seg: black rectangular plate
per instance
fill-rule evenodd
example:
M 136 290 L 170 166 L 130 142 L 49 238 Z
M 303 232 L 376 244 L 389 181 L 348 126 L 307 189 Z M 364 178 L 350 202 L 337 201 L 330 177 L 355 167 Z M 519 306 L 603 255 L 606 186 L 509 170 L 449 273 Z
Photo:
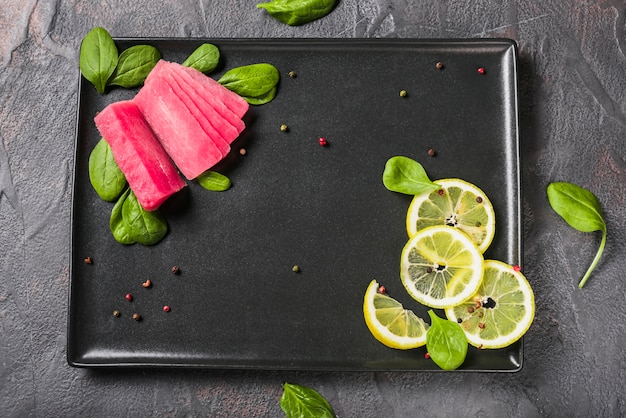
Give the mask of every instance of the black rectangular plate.
M 181 62 L 202 42 L 213 42 L 221 51 L 221 64 L 211 76 L 217 78 L 229 68 L 260 62 L 272 63 L 282 73 L 277 97 L 268 105 L 252 106 L 246 117 L 246 130 L 234 144 L 232 153 L 214 169 L 231 177 L 233 188 L 223 193 L 209 192 L 193 182 L 161 207 L 171 231 L 157 246 L 125 246 L 115 242 L 108 228 L 112 204 L 100 200 L 88 182 L 88 156 L 100 137 L 92 118 L 110 102 L 132 98 L 137 90 L 115 88 L 102 95 L 83 79 L 80 84 L 72 222 L 71 278 L 67 358 L 72 366 L 167 366 L 254 369 L 367 370 L 439 370 L 425 355 L 425 348 L 403 351 L 386 348 L 371 336 L 363 320 L 362 303 L 366 286 L 375 277 L 393 296 L 424 319 L 428 310 L 408 297 L 399 279 L 399 255 L 406 241 L 405 214 L 412 197 L 385 190 L 380 177 L 388 157 L 406 155 L 422 163 L 431 179 L 458 177 L 476 184 L 488 194 L 496 209 L 497 235 L 484 257 L 521 264 L 519 159 L 516 45 L 506 39 L 454 40 L 197 39 L 117 39 L 119 51 L 137 43 L 157 46 L 165 60 Z M 502 350 L 470 350 L 461 371 L 518 371 L 522 364 L 522 341 Z M 153 282 L 151 289 L 140 286 L 147 278 Z M 144 318 L 140 322 L 130 319 L 135 311 Z M 179 265 L 181 273 L 175 276 L 169 269 Z M 320 137 L 327 138 L 326 148 L 317 144 Z M 128 292 L 135 297 L 131 303 L 124 299 Z M 169 314 L 162 311 L 164 304 L 171 307 Z M 82 261 L 89 256 L 93 264 Z

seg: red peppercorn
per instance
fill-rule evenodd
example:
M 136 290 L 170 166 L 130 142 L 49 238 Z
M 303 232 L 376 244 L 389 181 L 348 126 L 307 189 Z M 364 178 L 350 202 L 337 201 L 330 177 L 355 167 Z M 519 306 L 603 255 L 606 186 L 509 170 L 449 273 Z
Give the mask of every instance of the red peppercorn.
M 439 189 L 438 192 L 438 193 L 440 196 L 444 194 L 444 190 L 443 189 Z
M 385 286 L 380 286 L 379 289 L 379 293 L 383 294 L 387 291 L 386 290 Z
M 485 323 L 481 323 L 483 322 L 479 323 L 478 322 L 478 326 L 480 329 L 484 329 L 485 327 Z
M 165 305 L 163 308 L 163 311 L 167 313 L 168 311 L 169 313 L 171 309 L 169 305 Z
M 486 71 L 484 67 L 479 67 L 477 70 L 478 73 L 482 75 L 486 73 Z
M 477 203 L 481 203 L 483 202 L 483 198 L 481 196 L 477 196 L 476 199 L 475 199 Z
M 327 140 L 323 137 L 320 137 L 318 140 L 319 145 L 323 147 L 327 145 L 328 144 Z
M 427 351 L 424 356 L 427 360 L 428 359 L 430 358 L 430 355 Z
M 126 293 L 125 299 L 130 302 L 134 299 L 133 298 L 132 294 L 128 293 L 127 295 Z
M 513 265 L 513 270 L 517 272 L 520 272 L 521 271 L 521 267 L 519 265 L 515 265 L 514 267 Z

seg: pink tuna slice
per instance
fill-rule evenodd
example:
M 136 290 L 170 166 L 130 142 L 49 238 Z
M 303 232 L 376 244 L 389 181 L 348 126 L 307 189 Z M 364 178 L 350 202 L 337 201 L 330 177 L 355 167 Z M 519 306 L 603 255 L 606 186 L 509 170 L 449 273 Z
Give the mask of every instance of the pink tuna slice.
M 194 80 L 198 82 L 202 85 L 217 98 L 222 102 L 234 113 L 240 118 L 244 116 L 249 107 L 248 103 L 240 96 L 224 87 L 216 81 L 195 69 L 187 67 L 181 65 L 180 68 Z
M 233 142 L 244 129 L 245 125 L 241 118 L 226 106 L 226 105 L 213 91 L 209 91 L 204 85 L 196 80 L 186 72 L 180 64 L 174 63 L 169 63 L 165 68 L 169 76 L 176 82 L 178 87 L 191 98 L 198 108 L 202 110 L 208 120 L 216 130 L 222 134 L 229 144 Z M 226 88 L 218 84 L 219 88 L 227 90 L 230 93 Z M 203 74 L 202 77 L 209 78 Z
M 143 86 L 133 100 L 138 106 L 163 147 L 186 178 L 192 180 L 213 166 L 222 159 L 223 155 L 195 118 L 168 84 L 159 82 L 157 66 L 165 64 L 160 61 L 148 76 Z
M 144 209 L 150 211 L 157 209 L 163 202 L 186 185 L 168 156 L 157 139 L 135 103 L 131 101 L 121 101 L 110 104 L 95 117 L 95 123 L 102 136 L 110 146 L 115 160 L 126 178 L 131 189 Z
M 231 136 L 237 137 L 238 133 L 233 126 L 223 119 L 209 106 L 205 103 L 198 103 L 202 101 L 191 95 L 185 91 L 169 72 L 165 71 L 159 71 L 152 77 L 158 78 L 159 82 L 169 85 L 203 129 L 215 144 L 222 154 L 224 156 L 228 154 L 230 150 Z M 164 66 L 159 67 L 164 69 Z

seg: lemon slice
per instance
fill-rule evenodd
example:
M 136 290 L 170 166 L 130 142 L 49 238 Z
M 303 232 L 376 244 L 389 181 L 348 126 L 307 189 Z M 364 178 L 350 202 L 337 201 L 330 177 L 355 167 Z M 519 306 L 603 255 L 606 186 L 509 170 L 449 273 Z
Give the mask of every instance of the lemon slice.
M 436 225 L 446 225 L 456 227 L 470 236 L 479 248 L 480 252 L 484 253 L 491 243 L 495 233 L 495 214 L 492 204 L 483 191 L 471 183 L 458 179 L 442 179 L 433 182 L 441 186 L 441 189 L 428 193 L 423 193 L 415 196 L 410 204 L 406 218 L 407 231 L 410 237 L 414 236 L 418 231 L 426 227 Z
M 529 328 L 534 318 L 535 305 L 533 292 L 530 285 L 524 276 L 509 265 L 495 260 L 484 260 L 484 278 L 476 294 L 461 304 L 444 310 L 448 319 L 459 322 L 466 334 L 469 343 L 480 348 L 500 348 L 508 346 L 518 340 Z
M 400 273 L 401 279 L 408 293 L 419 302 L 429 307 L 440 308 L 456 305 L 464 301 L 476 292 L 482 280 L 483 272 L 483 257 L 476 245 L 468 235 L 453 227 L 441 225 L 424 228 L 416 233 L 406 244 L 401 254 Z
M 418 317 L 411 311 L 404 308 L 401 303 L 386 294 L 379 292 L 379 285 L 376 280 L 371 280 L 364 297 L 363 311 L 366 324 L 373 336 L 380 342 L 389 347 L 399 349 L 408 349 L 420 347 L 426 344 L 426 334 L 428 326 L 422 319 Z

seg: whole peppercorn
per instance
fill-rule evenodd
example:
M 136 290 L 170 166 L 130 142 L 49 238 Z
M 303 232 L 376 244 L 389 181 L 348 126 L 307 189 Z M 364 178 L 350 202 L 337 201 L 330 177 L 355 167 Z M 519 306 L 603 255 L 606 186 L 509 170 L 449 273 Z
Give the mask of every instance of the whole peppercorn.
M 136 313 L 133 313 L 132 318 L 133 320 L 137 321 L 141 321 L 142 318 L 140 314 Z
M 171 311 L 171 309 L 169 305 L 165 305 L 164 307 L 163 305 L 163 311 L 167 313 Z
M 408 94 L 406 90 L 402 90 L 399 92 L 399 96 L 402 97 L 406 97 L 407 95 Z
M 286 124 L 282 124 L 280 127 L 280 130 L 283 132 L 287 132 L 288 130 L 288 126 Z
M 114 310 L 113 312 L 113 316 L 115 317 L 119 317 L 121 316 L 121 312 L 118 310 Z
M 297 76 L 296 72 L 292 70 L 293 71 L 289 71 L 288 75 L 290 76 L 288 77 L 294 78 L 298 77 Z
M 436 152 L 433 148 L 429 148 L 427 152 L 429 156 L 433 157 L 436 156 Z
M 130 302 L 134 299 L 133 298 L 132 294 L 129 293 L 125 295 L 125 299 L 129 302 Z
M 300 267 L 298 265 L 294 265 L 292 268 L 292 270 L 295 274 L 296 273 L 300 272 Z
M 319 145 L 323 147 L 327 145 L 328 143 L 328 142 L 325 138 L 321 137 L 318 140 Z
M 177 266 L 172 266 L 171 271 L 174 274 L 180 274 L 180 268 Z
M 92 258 L 90 256 L 86 256 L 88 257 L 84 258 L 84 263 L 87 264 L 92 264 L 93 262 Z
M 439 61 L 435 64 L 435 67 L 439 70 L 443 69 L 444 67 L 444 66 L 443 62 Z

